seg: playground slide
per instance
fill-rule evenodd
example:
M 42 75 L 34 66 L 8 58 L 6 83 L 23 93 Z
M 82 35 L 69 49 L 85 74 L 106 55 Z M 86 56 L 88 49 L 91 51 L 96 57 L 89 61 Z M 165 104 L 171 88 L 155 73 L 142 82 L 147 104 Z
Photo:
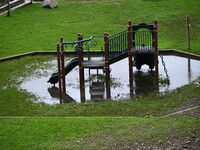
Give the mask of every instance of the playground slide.
M 71 60 L 65 67 L 65 75 L 66 75 L 74 68 L 78 65 L 78 58 L 75 58 Z M 48 82 L 52 83 L 50 84 L 54 84 L 58 83 L 58 73 L 53 73 L 50 78 Z

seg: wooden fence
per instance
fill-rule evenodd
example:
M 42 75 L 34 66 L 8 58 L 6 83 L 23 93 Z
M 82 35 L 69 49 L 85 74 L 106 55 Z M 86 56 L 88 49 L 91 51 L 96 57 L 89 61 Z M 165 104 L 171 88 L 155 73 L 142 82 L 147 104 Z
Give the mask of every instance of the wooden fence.
M 8 16 L 10 16 L 10 13 L 11 11 L 26 5 L 31 4 L 32 4 L 32 0 L 7 0 L 3 1 L 0 5 L 0 15 L 2 15 L 6 13 L 7 13 Z

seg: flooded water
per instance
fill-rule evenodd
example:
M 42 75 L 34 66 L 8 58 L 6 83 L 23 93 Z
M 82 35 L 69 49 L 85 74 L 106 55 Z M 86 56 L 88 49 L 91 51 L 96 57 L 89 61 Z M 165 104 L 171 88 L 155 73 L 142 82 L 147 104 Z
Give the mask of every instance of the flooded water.
M 137 71 L 135 67 L 133 67 L 134 79 L 134 86 L 133 95 L 147 94 L 155 90 L 159 90 L 159 92 L 163 92 L 175 89 L 182 86 L 187 84 L 193 81 L 200 76 L 200 61 L 195 60 L 176 56 L 166 55 L 168 56 L 163 56 L 166 66 L 170 80 L 170 84 L 168 85 L 159 83 L 159 89 L 155 84 L 154 71 L 149 70 L 149 66 L 143 65 L 140 71 Z M 47 103 L 48 104 L 54 104 L 70 102 L 81 102 L 79 84 L 79 70 L 77 66 L 66 76 L 66 80 L 67 86 L 66 85 L 67 92 L 62 101 L 60 101 L 58 91 L 58 83 L 54 86 L 46 82 L 50 79 L 51 74 L 55 72 L 57 63 L 56 60 L 52 60 L 51 63 L 55 64 L 53 68 L 44 70 L 42 71 L 48 72 L 50 76 L 45 76 L 38 78 L 34 76 L 22 83 L 21 88 L 26 90 L 34 94 L 38 97 L 38 101 Z M 111 99 L 115 100 L 126 99 L 130 99 L 129 77 L 128 62 L 128 58 L 124 59 L 111 65 L 111 86 L 110 90 L 111 94 Z M 85 77 L 85 97 L 86 101 L 91 101 L 97 94 L 101 99 L 105 97 L 105 90 L 101 79 L 93 79 L 93 81 L 90 81 L 91 75 L 97 75 L 97 70 L 84 69 Z M 160 78 L 167 78 L 162 64 L 162 61 L 159 57 L 159 74 Z M 99 75 L 103 76 L 103 70 L 98 70 Z M 66 64 L 70 61 L 67 59 Z M 101 86 L 98 84 L 100 82 Z M 95 94 L 95 90 L 97 91 Z

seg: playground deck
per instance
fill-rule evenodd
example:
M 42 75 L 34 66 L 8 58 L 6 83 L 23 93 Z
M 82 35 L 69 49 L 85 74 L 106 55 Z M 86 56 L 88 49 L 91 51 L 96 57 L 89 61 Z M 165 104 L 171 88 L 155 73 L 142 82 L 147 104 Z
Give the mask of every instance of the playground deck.
M 133 55 L 134 54 L 143 54 L 150 53 L 154 54 L 154 47 L 152 46 L 136 46 L 132 48 Z
M 103 60 L 91 60 L 87 61 L 83 61 L 82 63 L 82 67 L 84 68 L 97 69 L 103 69 L 105 66 L 105 61 Z

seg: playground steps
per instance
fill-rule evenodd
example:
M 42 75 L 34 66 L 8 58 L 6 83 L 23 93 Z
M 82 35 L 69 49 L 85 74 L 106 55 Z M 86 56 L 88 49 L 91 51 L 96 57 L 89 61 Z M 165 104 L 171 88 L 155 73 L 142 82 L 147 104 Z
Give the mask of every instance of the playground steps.
M 105 91 L 104 82 L 100 81 L 101 82 L 92 82 L 92 84 L 90 86 L 91 99 L 96 100 L 103 100 L 104 99 L 104 95 Z
M 105 61 L 103 60 L 92 60 L 88 61 L 84 61 L 82 62 L 82 66 L 83 68 L 98 69 L 103 69 L 105 65 Z

